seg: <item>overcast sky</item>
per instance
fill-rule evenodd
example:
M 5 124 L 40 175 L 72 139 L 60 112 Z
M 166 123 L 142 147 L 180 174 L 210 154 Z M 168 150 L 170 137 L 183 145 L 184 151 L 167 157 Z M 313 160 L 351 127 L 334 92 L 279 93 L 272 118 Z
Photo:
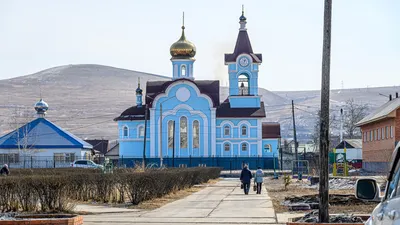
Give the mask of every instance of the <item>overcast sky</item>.
M 228 77 L 227 69 L 223 61 L 224 53 L 229 53 L 233 51 L 239 27 L 238 20 L 241 13 L 241 5 L 244 4 L 248 30 L 254 51 L 263 54 L 263 63 L 260 68 L 259 85 L 270 90 L 299 90 L 320 89 L 323 13 L 323 0 L 181 0 L 117 0 L 113 1 L 93 0 L 47 0 L 0 0 L 0 79 L 30 74 L 52 67 L 69 64 L 99 64 L 164 75 L 172 77 L 172 69 L 169 51 L 170 45 L 180 38 L 182 11 L 185 11 L 186 37 L 196 45 L 197 51 L 194 73 L 196 79 L 220 79 L 224 85 Z M 345 88 L 400 85 L 400 0 L 333 0 L 331 83 L 331 88 Z

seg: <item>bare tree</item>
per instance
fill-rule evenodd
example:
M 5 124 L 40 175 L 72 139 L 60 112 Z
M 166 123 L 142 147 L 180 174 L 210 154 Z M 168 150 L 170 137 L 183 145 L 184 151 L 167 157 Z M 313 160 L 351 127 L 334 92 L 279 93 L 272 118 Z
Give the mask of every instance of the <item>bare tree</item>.
M 362 119 L 367 115 L 369 109 L 368 105 L 364 104 L 358 104 L 353 100 L 355 99 L 350 99 L 346 101 L 346 104 L 343 109 L 344 111 L 343 126 L 346 137 L 351 139 L 354 138 L 359 138 L 361 137 L 361 133 L 360 128 L 355 125 L 358 122 Z

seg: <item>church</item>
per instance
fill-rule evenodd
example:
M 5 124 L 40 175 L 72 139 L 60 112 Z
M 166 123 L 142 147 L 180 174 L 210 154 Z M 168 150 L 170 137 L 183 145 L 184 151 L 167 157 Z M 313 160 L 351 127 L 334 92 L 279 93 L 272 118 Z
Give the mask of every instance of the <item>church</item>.
M 139 83 L 136 92 L 136 105 L 125 110 L 115 121 L 118 121 L 119 158 L 126 166 L 131 166 L 145 159 L 146 164 L 161 165 L 169 167 L 216 166 L 226 169 L 241 169 L 243 164 L 247 164 L 253 169 L 259 166 L 266 169 L 278 168 L 278 161 L 280 145 L 280 123 L 267 122 L 264 105 L 258 92 L 258 76 L 259 68 L 262 62 L 262 54 L 253 52 L 246 26 L 247 20 L 242 9 L 242 14 L 239 19 L 240 27 L 233 53 L 225 54 L 225 64 L 228 68 L 229 84 L 229 95 L 227 99 L 220 99 L 220 82 L 216 80 L 197 80 L 193 75 L 196 51 L 195 45 L 186 39 L 185 28 L 183 24 L 181 38 L 170 46 L 170 52 L 173 71 L 171 81 L 147 81 L 145 97 Z

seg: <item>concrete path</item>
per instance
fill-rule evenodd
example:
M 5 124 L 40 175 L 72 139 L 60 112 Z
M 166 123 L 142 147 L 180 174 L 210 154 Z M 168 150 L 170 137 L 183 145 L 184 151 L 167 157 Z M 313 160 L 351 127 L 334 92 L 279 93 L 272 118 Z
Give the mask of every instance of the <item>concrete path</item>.
M 101 210 L 95 211 L 100 214 L 84 216 L 84 224 L 117 224 L 121 225 L 128 224 L 159 225 L 172 224 L 188 225 L 193 224 L 203 224 L 207 225 L 218 224 L 277 224 L 276 216 L 270 199 L 265 189 L 261 195 L 257 195 L 251 190 L 249 195 L 244 195 L 238 179 L 224 179 L 219 182 L 185 198 L 171 203 L 152 211 L 129 210 L 122 212 L 111 212 L 104 209 L 106 213 L 100 213 Z

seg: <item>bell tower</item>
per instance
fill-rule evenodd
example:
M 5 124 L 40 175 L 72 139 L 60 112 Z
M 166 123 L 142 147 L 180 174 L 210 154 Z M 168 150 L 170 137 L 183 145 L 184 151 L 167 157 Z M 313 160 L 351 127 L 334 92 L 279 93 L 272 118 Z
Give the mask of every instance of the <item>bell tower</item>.
M 242 13 L 239 19 L 240 28 L 234 51 L 230 54 L 225 54 L 225 65 L 228 65 L 229 81 L 229 100 L 232 108 L 260 108 L 260 96 L 258 94 L 258 76 L 259 66 L 262 62 L 262 54 L 254 53 L 251 44 L 247 31 L 246 25 L 247 23 L 247 19 L 244 15 L 244 9 L 242 6 Z

